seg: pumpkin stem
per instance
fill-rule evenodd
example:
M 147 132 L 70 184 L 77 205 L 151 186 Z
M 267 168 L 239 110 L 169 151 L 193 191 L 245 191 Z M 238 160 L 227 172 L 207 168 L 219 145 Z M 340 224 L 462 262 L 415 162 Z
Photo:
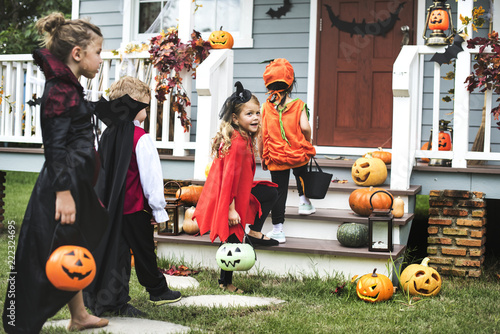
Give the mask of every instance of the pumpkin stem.
M 221 26 L 220 29 L 222 31 L 223 26 Z
M 431 260 L 427 257 L 425 257 L 421 263 L 422 266 L 428 266 L 428 262 Z
M 374 268 L 373 273 L 371 276 L 374 277 L 378 277 L 378 275 L 376 273 L 377 268 Z

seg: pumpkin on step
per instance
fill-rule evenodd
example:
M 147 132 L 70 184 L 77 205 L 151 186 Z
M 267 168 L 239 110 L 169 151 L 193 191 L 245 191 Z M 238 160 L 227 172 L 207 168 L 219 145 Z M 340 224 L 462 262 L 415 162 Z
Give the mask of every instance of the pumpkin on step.
M 192 219 L 193 213 L 194 215 L 195 208 L 196 207 L 192 206 L 191 207 L 185 210 L 184 219 L 183 223 L 182 228 L 185 233 L 193 235 L 199 232 L 199 227 L 196 221 Z
M 394 217 L 395 218 L 399 218 L 403 217 L 404 213 L 404 200 L 399 196 L 396 198 L 394 198 L 393 209 L 392 213 Z
M 384 191 L 375 194 L 371 200 L 374 209 L 390 209 L 393 202 L 393 198 L 391 194 L 380 188 L 368 187 L 370 188 L 363 188 L 357 189 L 352 192 L 349 197 L 349 205 L 353 211 L 359 215 L 367 217 L 372 213 L 370 202 L 370 197 L 377 191 Z
M 191 205 L 195 206 L 197 203 L 203 189 L 203 186 L 195 185 L 188 185 L 190 186 L 185 186 L 180 188 L 176 193 L 176 198 L 178 198 L 186 205 Z
M 368 235 L 368 227 L 366 224 L 350 223 L 343 223 L 337 230 L 337 239 L 341 245 L 348 247 L 362 247 L 367 245 L 369 240 Z
M 374 269 L 373 273 L 364 275 L 359 279 L 356 288 L 357 295 L 361 300 L 372 303 L 389 300 L 393 296 L 394 290 L 393 285 L 389 278 L 382 274 L 376 274 L 376 269 Z
M 370 154 L 372 158 L 378 158 L 382 160 L 385 164 L 390 164 L 392 159 L 392 155 L 390 152 L 384 151 L 383 151 L 382 147 L 378 147 L 378 151 L 374 151 L 369 153 Z
M 354 183 L 361 186 L 375 186 L 380 185 L 384 183 L 387 177 L 387 168 L 385 164 L 381 159 L 377 158 L 363 158 L 363 157 L 356 160 L 352 167 L 351 172 Z
M 411 295 L 434 296 L 438 294 L 441 288 L 442 282 L 440 275 L 435 269 L 428 266 L 429 258 L 425 257 L 420 264 L 412 264 L 405 268 L 400 277 L 400 284 L 405 292 Z

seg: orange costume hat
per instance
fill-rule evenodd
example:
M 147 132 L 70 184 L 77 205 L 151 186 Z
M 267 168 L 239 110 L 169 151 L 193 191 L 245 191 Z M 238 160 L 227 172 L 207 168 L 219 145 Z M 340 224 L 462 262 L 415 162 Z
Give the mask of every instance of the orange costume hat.
M 279 101 L 281 100 L 281 93 L 287 90 L 293 83 L 295 78 L 294 73 L 293 67 L 286 59 L 282 58 L 278 58 L 273 60 L 267 65 L 263 75 L 265 85 L 269 90 L 267 94 L 271 94 L 270 95 L 267 100 L 270 102 Z M 270 90 L 268 86 L 277 82 L 282 82 L 286 84 L 287 88 L 276 90 Z

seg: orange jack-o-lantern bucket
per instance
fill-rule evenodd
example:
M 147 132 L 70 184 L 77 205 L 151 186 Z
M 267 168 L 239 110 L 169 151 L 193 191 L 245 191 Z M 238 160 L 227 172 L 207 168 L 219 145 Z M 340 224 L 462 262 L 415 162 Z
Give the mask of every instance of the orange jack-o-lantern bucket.
M 83 247 L 72 245 L 67 245 L 57 248 L 51 255 L 46 264 L 46 274 L 50 282 L 58 289 L 68 291 L 80 291 L 89 285 L 94 279 L 96 272 L 96 266 L 95 261 L 90 251 Z

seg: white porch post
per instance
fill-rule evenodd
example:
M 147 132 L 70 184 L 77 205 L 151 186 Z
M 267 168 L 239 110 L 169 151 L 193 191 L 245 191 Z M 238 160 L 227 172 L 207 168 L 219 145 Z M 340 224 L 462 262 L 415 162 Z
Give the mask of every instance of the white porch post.
M 191 39 L 191 35 L 194 25 L 194 3 L 191 1 L 179 1 L 179 28 L 178 33 L 180 40 L 184 43 Z M 180 122 L 176 116 L 174 126 L 174 143 L 173 156 L 185 156 L 185 151 L 181 145 L 185 142 L 189 142 L 189 132 L 184 132 L 184 129 Z M 192 79 L 191 74 L 184 70 L 181 73 L 183 85 L 187 95 L 192 100 Z M 186 108 L 187 117 L 191 117 L 191 108 L 190 106 Z
M 397 190 L 408 190 L 410 183 L 410 178 L 414 159 L 412 145 L 412 114 L 412 110 L 416 110 L 417 106 L 418 97 L 415 93 L 418 86 L 414 81 L 418 76 L 418 46 L 404 46 L 394 64 L 393 71 L 393 115 L 392 154 L 390 188 Z
M 471 73 L 470 64 L 471 57 L 468 48 L 463 47 L 464 51 L 458 54 L 456 61 L 454 104 L 454 117 L 453 126 L 454 134 L 461 134 L 458 136 L 453 135 L 453 151 L 452 168 L 463 168 L 467 167 L 467 163 L 465 156 L 468 150 L 468 143 L 469 139 L 468 135 L 469 123 L 469 104 L 470 96 L 464 83 L 466 78 Z M 459 15 L 471 17 L 474 4 L 473 0 L 465 0 L 457 2 L 457 14 L 455 22 L 459 23 Z M 470 24 L 466 29 L 471 36 L 473 32 Z

